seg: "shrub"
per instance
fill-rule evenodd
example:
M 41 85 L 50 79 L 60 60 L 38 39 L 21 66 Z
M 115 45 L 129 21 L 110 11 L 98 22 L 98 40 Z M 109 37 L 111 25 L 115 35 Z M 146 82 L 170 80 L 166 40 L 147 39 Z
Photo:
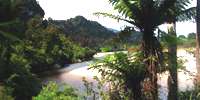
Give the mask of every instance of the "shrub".
M 32 96 L 34 96 L 38 94 L 40 90 L 40 84 L 38 80 L 33 76 L 32 75 L 27 73 L 22 73 L 24 74 L 15 74 L 11 75 L 9 79 L 7 81 L 6 86 L 9 87 L 13 89 L 12 94 L 13 97 L 15 97 L 15 100 L 30 100 Z
M 6 87 L 0 86 L 0 100 L 14 100 L 14 99 L 11 95 L 11 93 L 12 89 Z
M 58 28 L 54 25 L 49 23 L 47 27 L 45 27 L 45 28 L 40 25 L 41 23 L 41 19 L 33 18 L 29 23 L 29 27 L 27 31 L 26 32 L 25 38 L 23 40 L 25 44 L 24 49 L 24 56 L 28 59 L 29 59 L 31 67 L 31 71 L 35 73 L 39 73 L 47 70 L 51 70 L 56 68 L 55 65 L 59 65 L 62 67 L 66 64 L 73 63 L 81 60 L 83 59 L 84 61 L 86 56 L 88 59 L 88 55 L 92 57 L 92 55 L 88 54 L 90 50 L 86 49 L 75 43 L 69 38 Z
M 29 60 L 26 59 L 23 54 L 23 44 L 21 44 L 15 43 L 17 44 L 13 44 L 8 47 L 7 46 L 7 50 L 2 58 L 0 58 L 0 62 L 4 62 L 0 64 L 0 68 L 4 70 L 2 71 L 0 71 L 0 75 L 4 75 L 2 76 L 4 77 L 0 76 L 1 80 L 6 88 L 10 88 L 12 89 L 11 94 L 16 100 L 27 100 L 31 99 L 32 96 L 37 95 L 37 94 L 40 90 L 40 84 L 38 79 L 31 73 L 30 72 Z
M 131 99 L 142 99 L 142 83 L 146 76 L 146 72 L 144 64 L 139 58 L 140 53 L 132 54 L 117 53 L 115 54 L 107 57 L 102 61 L 100 61 L 95 64 L 91 66 L 91 69 L 96 69 L 100 72 L 102 76 L 101 81 L 103 81 L 106 83 L 110 83 L 111 87 L 110 91 L 111 93 L 110 99 L 113 100 L 127 100 L 128 98 Z
M 200 92 L 199 88 L 194 88 L 194 90 L 189 91 L 179 92 L 179 96 L 178 94 L 179 100 L 200 100 Z
M 60 89 L 58 85 L 56 83 L 50 82 L 47 86 L 43 87 L 43 88 L 38 96 L 34 97 L 33 96 L 33 100 L 79 100 L 78 95 L 76 94 L 74 89 L 67 85 L 62 86 L 62 89 Z
M 99 49 L 102 51 L 100 52 L 108 52 L 112 51 L 112 48 L 110 47 L 103 47 Z

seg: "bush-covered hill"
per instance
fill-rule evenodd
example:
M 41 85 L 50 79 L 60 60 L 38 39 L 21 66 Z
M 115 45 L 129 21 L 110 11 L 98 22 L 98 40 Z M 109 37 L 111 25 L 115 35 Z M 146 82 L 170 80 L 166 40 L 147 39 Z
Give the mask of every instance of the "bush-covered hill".
M 54 20 L 50 19 L 48 20 L 49 22 L 54 24 L 61 29 L 70 37 L 76 42 L 81 44 L 82 46 L 91 47 L 98 47 L 99 45 L 100 44 L 106 40 L 110 39 L 111 37 L 115 36 L 115 33 L 112 31 L 103 26 L 97 22 L 96 21 L 92 21 L 88 20 L 82 16 L 75 16 L 77 17 L 66 20 Z

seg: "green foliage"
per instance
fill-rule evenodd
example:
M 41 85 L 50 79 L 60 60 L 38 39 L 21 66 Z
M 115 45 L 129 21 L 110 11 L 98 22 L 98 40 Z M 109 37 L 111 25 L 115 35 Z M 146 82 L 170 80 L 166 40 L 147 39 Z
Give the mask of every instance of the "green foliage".
M 111 48 L 112 51 L 118 51 L 127 50 L 128 47 L 139 45 L 142 39 L 142 33 L 137 31 L 135 31 L 133 27 L 129 27 L 127 25 L 124 29 L 116 33 L 116 37 L 115 35 L 114 37 L 110 39 L 105 41 L 102 45 L 101 47 L 104 47 L 102 48 L 106 47 Z
M 188 39 L 195 39 L 196 38 L 196 34 L 194 33 L 189 33 L 187 36 Z
M 19 6 L 21 6 L 19 10 L 17 11 L 20 11 L 19 17 L 20 19 L 21 20 L 25 22 L 26 22 L 35 16 L 37 16 L 44 17 L 45 13 L 41 6 L 39 4 L 37 0 L 15 0 L 21 2 L 21 5 Z
M 170 0 L 172 1 L 166 0 L 109 0 L 109 2 L 113 5 L 114 9 L 118 11 L 121 14 L 125 16 L 126 20 L 122 20 L 131 24 L 136 28 L 140 30 L 143 33 L 142 38 L 142 45 L 143 59 L 146 64 L 146 68 L 149 69 L 148 72 L 151 76 L 150 77 L 152 88 L 153 99 L 157 100 L 158 95 L 157 86 L 157 72 L 156 67 L 160 67 L 160 64 L 162 67 L 163 56 L 162 49 L 160 43 L 155 36 L 154 32 L 155 30 L 158 26 L 167 22 L 174 22 L 178 19 L 176 18 L 184 9 L 185 11 L 186 7 L 190 2 L 189 0 Z M 167 42 L 171 41 L 171 44 L 176 44 L 177 40 L 172 36 L 171 36 L 167 38 Z M 113 17 L 113 16 L 108 15 L 108 17 L 114 18 Z
M 142 30 L 142 28 L 145 28 L 144 25 L 151 25 L 151 27 L 152 29 L 159 25 L 164 23 L 165 22 L 171 22 L 175 20 L 173 19 L 182 21 L 185 20 L 189 20 L 195 18 L 195 9 L 194 7 L 186 10 L 187 6 L 190 4 L 190 0 L 177 0 L 169 2 L 168 0 L 164 0 L 160 1 L 160 0 L 155 1 L 151 0 L 133 0 L 135 1 L 127 0 L 109 0 L 109 2 L 113 5 L 115 10 L 118 10 L 119 13 L 125 16 L 125 18 L 119 16 L 111 15 L 113 14 L 100 13 L 96 13 L 97 15 L 101 15 L 110 17 L 118 20 L 122 20 L 134 25 L 136 27 Z M 148 13 L 145 12 L 145 10 L 148 10 Z
M 178 38 L 172 35 L 168 34 L 164 32 L 161 34 L 161 41 L 164 46 L 169 46 L 170 45 L 177 44 L 179 42 Z
M 42 8 L 40 6 L 36 0 L 0 0 L 0 6 L 1 4 L 0 11 L 0 25 L 1 31 L 3 31 L 7 33 L 9 33 L 9 32 L 16 36 L 17 35 L 22 35 L 25 31 L 27 27 L 26 26 L 26 22 L 30 19 L 35 16 L 39 16 L 42 17 L 44 16 L 44 12 Z
M 111 96 L 108 91 L 107 92 L 105 88 L 106 84 L 105 81 L 104 81 L 100 79 L 96 76 L 94 76 L 94 80 L 98 81 L 97 82 L 97 86 L 93 84 L 95 83 L 91 82 L 88 82 L 84 76 L 83 79 L 83 80 L 85 88 L 86 88 L 84 92 L 86 94 L 83 94 L 83 97 L 86 98 L 92 97 L 93 99 L 94 100 L 100 100 L 98 99 L 106 100 L 110 100 L 110 96 Z
M 67 63 L 75 62 L 79 59 L 85 59 L 85 56 L 90 57 L 93 55 L 92 51 L 87 48 L 83 48 L 78 45 L 74 43 L 59 30 L 60 29 L 53 25 L 46 26 L 48 25 L 43 21 L 41 16 L 43 16 L 44 12 L 36 1 L 37 0 L 0 0 L 0 44 L 0 80 L 7 90 L 7 87 L 13 91 L 9 91 L 9 95 L 15 98 L 15 100 L 30 100 L 34 96 L 38 94 L 41 88 L 40 80 L 33 74 L 30 72 L 35 72 L 44 71 L 51 68 L 53 65 L 58 64 L 62 66 Z M 10 99 L 10 97 L 3 94 L 2 93 L 2 97 Z
M 97 22 L 96 21 L 92 21 L 88 20 L 82 16 L 75 16 L 77 17 L 66 20 L 59 20 L 61 21 L 55 20 L 49 20 L 49 24 L 50 23 L 57 26 L 58 27 L 62 30 L 63 30 L 65 34 L 71 38 L 74 42 L 79 44 L 84 47 L 87 47 L 98 50 L 100 45 L 106 40 L 114 36 L 115 35 L 114 32 L 108 29 Z
M 195 38 L 196 40 L 196 34 L 195 33 L 191 33 L 186 36 L 188 37 L 179 36 L 178 39 L 178 46 L 180 46 L 188 48 L 189 46 L 189 48 L 197 46 L 196 45 L 195 41 L 196 42 Z
M 5 22 L 15 19 L 18 14 L 17 15 L 18 6 L 20 5 L 15 2 L 17 1 L 9 0 L 0 0 L 1 7 L 0 8 L 0 22 Z
M 23 38 L 19 41 L 13 41 L 12 39 L 8 38 L 9 39 L 2 37 L 2 40 L 3 38 L 5 42 L 1 42 L 0 49 L 1 53 L 0 60 L 0 76 L 1 82 L 2 80 L 5 85 L 5 86 L 12 89 L 11 95 L 17 100 L 28 100 L 32 98 L 30 97 L 37 95 L 41 89 L 41 85 L 35 75 L 34 75 L 30 72 L 41 72 L 54 68 L 54 64 L 58 64 L 62 66 L 68 63 L 75 62 L 79 59 L 85 59 L 86 55 L 88 58 L 92 56 L 94 52 L 87 48 L 83 48 L 76 44 L 75 44 L 60 31 L 59 29 L 52 25 L 47 26 L 49 27 L 44 27 L 40 18 L 41 17 L 35 17 L 37 18 L 31 20 L 28 24 L 28 29 L 25 34 L 22 34 L 24 38 Z
M 11 95 L 11 93 L 12 89 L 1 86 L 0 87 L 0 100 L 14 100 L 14 99 Z
M 18 43 L 14 44 L 16 45 L 12 44 L 10 48 L 9 46 L 0 60 L 1 64 L 0 65 L 1 72 L 0 70 L 1 80 L 6 88 L 11 88 L 12 90 L 11 95 L 17 100 L 26 100 L 31 98 L 32 96 L 37 95 L 37 94 L 40 90 L 40 85 L 39 81 L 36 77 L 36 76 L 31 73 L 30 74 L 29 68 L 30 68 L 28 60 L 25 58 L 21 52 L 23 45 Z
M 161 39 L 160 39 L 163 46 L 166 47 L 170 45 L 171 44 L 175 44 L 176 43 L 178 47 L 188 48 L 189 47 L 195 47 L 195 43 L 196 45 L 195 40 L 195 34 L 194 33 L 190 33 L 186 38 L 184 35 L 180 35 L 179 37 L 175 37 L 168 34 L 162 31 L 161 34 L 162 32 L 161 36 Z
M 38 96 L 34 97 L 33 96 L 33 100 L 80 100 L 77 95 L 74 89 L 71 87 L 67 85 L 62 86 L 62 89 L 60 89 L 58 85 L 56 83 L 50 82 L 47 86 L 43 87 L 43 88 Z
M 32 98 L 30 97 L 37 95 L 39 93 L 40 89 L 40 85 L 39 81 L 35 78 L 36 77 L 32 75 L 27 73 L 15 73 L 17 74 L 12 74 L 8 79 L 6 85 L 6 86 L 11 88 L 13 89 L 12 93 L 13 97 L 15 97 L 16 100 L 28 100 Z
M 105 83 L 110 83 L 111 89 L 110 87 L 110 92 L 114 95 L 110 97 L 114 100 L 121 100 L 127 98 L 142 98 L 142 87 L 141 85 L 146 76 L 146 72 L 145 68 L 144 63 L 142 63 L 139 56 L 141 54 L 135 53 L 137 54 L 129 54 L 129 55 L 122 53 L 117 53 L 115 54 L 107 57 L 102 61 L 100 61 L 95 64 L 91 66 L 91 69 L 95 69 L 99 71 L 100 72 L 102 76 L 101 81 Z M 117 98 L 114 98 L 115 97 Z
M 102 51 L 100 52 L 108 52 L 112 51 L 112 48 L 110 47 L 103 47 L 99 49 Z
M 43 25 L 43 22 L 41 18 L 36 17 L 31 20 L 30 20 L 28 24 L 29 28 L 26 32 L 25 37 L 23 40 L 25 44 L 23 54 L 25 58 L 29 60 L 32 72 L 36 72 L 36 73 L 45 71 L 46 70 L 52 69 L 56 68 L 55 65 L 58 65 L 62 67 L 66 64 L 72 63 L 81 60 L 86 60 L 90 58 L 95 53 L 88 48 L 84 48 L 78 45 L 71 41 L 71 39 L 66 36 L 61 30 L 54 25 L 49 23 L 47 26 Z
M 183 45 L 187 42 L 187 38 L 183 35 L 180 35 L 178 38 L 177 44 L 179 45 Z
M 19 18 L 21 20 L 26 21 L 36 15 L 44 16 L 44 12 L 42 8 L 40 6 L 36 0 L 0 0 L 0 6 L 1 4 L 0 11 L 0 22 L 6 22 L 11 21 L 17 18 Z
M 182 92 L 179 92 L 179 97 L 178 95 L 179 99 L 180 100 L 199 100 L 200 98 L 200 92 L 199 88 L 194 88 L 194 90 L 190 90 Z
M 177 17 L 177 20 L 180 21 L 189 21 L 197 19 L 196 18 L 196 7 L 190 7 L 192 8 L 185 9 L 185 10 L 180 12 Z M 183 1 L 184 3 L 184 0 Z M 190 2 L 190 1 L 189 0 L 189 2 Z M 186 3 L 186 5 L 187 5 L 187 4 Z
M 187 38 L 183 35 L 179 35 L 178 38 L 183 39 Z

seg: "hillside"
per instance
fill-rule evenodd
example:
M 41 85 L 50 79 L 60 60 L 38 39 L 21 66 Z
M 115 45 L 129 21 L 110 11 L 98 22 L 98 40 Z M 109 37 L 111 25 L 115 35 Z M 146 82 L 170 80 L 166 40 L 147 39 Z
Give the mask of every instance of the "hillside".
M 48 21 L 53 24 L 57 26 L 64 31 L 65 35 L 66 34 L 74 40 L 74 41 L 79 43 L 80 45 L 88 47 L 96 47 L 100 44 L 106 40 L 111 38 L 111 37 L 115 36 L 115 33 L 107 28 L 103 26 L 97 22 L 96 21 L 92 21 L 88 20 L 82 16 L 76 16 L 75 18 L 71 18 L 67 20 L 55 20 L 49 19 Z
M 14 34 L 20 36 L 20 37 L 24 35 L 23 34 L 27 29 L 28 25 L 27 25 L 30 20 L 34 17 L 37 16 L 39 18 L 43 18 L 45 14 L 44 10 L 41 7 L 36 0 L 5 0 L 1 0 L 0 3 L 0 22 L 6 22 L 6 24 L 0 25 L 0 27 L 1 31 L 8 32 L 11 34 Z

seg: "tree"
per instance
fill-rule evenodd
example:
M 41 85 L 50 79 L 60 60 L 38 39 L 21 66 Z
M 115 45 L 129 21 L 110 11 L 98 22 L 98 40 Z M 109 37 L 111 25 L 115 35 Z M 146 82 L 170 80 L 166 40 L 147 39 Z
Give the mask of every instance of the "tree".
M 114 5 L 115 5 L 114 9 L 118 9 L 118 11 L 124 15 L 125 15 L 125 18 L 119 16 L 115 16 L 111 14 L 101 13 L 96 13 L 97 15 L 101 14 L 105 16 L 109 16 L 110 17 L 118 20 L 122 20 L 132 24 L 137 28 L 141 30 L 144 34 L 143 37 L 143 47 L 144 55 L 146 55 L 147 56 L 143 58 L 147 58 L 153 56 L 151 55 L 155 56 L 156 54 L 157 53 L 158 55 L 156 60 L 158 60 L 157 66 L 158 65 L 162 65 L 158 63 L 163 59 L 159 59 L 162 58 L 159 54 L 162 55 L 162 52 L 158 52 L 156 51 L 160 51 L 159 48 L 159 44 L 155 38 L 153 31 L 151 31 L 155 29 L 155 26 L 157 26 L 165 22 L 172 23 L 174 23 L 173 27 L 174 26 L 175 26 L 175 23 L 177 20 L 182 21 L 189 20 L 193 18 L 194 12 L 194 7 L 188 9 L 184 8 L 191 2 L 188 0 L 175 0 L 171 1 L 165 0 L 160 1 L 158 0 L 154 1 L 138 0 L 133 1 L 117 0 L 110 0 L 110 2 Z M 155 46 L 153 47 L 149 46 L 153 44 L 154 43 L 158 43 L 157 47 Z M 173 30 L 174 32 L 170 32 L 172 33 L 176 36 L 175 31 L 176 30 Z M 147 48 L 145 51 L 145 46 L 150 49 L 149 50 L 148 52 Z M 154 40 L 150 42 L 148 39 L 148 38 L 152 40 Z M 148 64 L 146 65 L 150 67 L 151 70 L 150 64 Z M 147 62 L 148 63 L 148 61 L 151 62 L 150 60 L 146 60 Z M 174 27 L 171 29 L 175 29 L 176 28 Z M 155 77 L 157 76 L 154 73 Z M 156 79 L 154 82 L 155 82 L 156 85 Z M 149 71 L 150 73 L 153 71 Z M 150 50 L 151 48 L 153 51 Z M 158 12 L 161 11 L 163 12 Z M 128 17 L 129 19 L 126 18 Z M 149 43 L 146 42 L 148 41 Z M 156 69 L 155 67 L 154 70 Z M 158 17 L 159 15 L 159 19 Z M 146 21 L 145 19 L 146 17 Z
M 101 14 L 110 16 L 111 17 L 116 19 L 125 21 L 133 25 L 143 33 L 142 46 L 143 55 L 144 61 L 148 70 L 150 80 L 152 87 L 151 85 L 152 91 L 151 91 L 154 100 L 157 100 L 157 73 L 159 68 L 158 67 L 162 65 L 162 58 L 163 60 L 162 54 L 162 50 L 158 40 L 157 40 L 155 36 L 154 31 L 157 27 L 165 22 L 167 22 L 169 15 L 174 11 L 170 9 L 174 8 L 174 6 L 177 1 L 178 0 L 133 0 L 108 0 L 114 5 L 114 9 L 118 10 L 122 15 L 125 15 L 125 19 L 119 16 L 113 16 L 108 14 L 102 13 Z
M 116 53 L 113 55 L 107 56 L 105 59 L 97 61 L 97 63 L 91 66 L 90 69 L 94 69 L 98 71 L 102 76 L 100 79 L 102 86 L 106 83 L 108 83 L 111 85 L 107 94 L 109 94 L 109 100 L 145 100 L 148 98 L 143 97 L 143 95 L 145 91 L 142 91 L 142 86 L 144 86 L 140 83 L 146 78 L 146 70 L 144 62 L 142 62 L 140 55 L 141 52 L 139 52 L 132 54 Z
M 169 89 L 168 96 L 168 100 L 177 100 L 178 98 L 178 94 L 177 96 L 178 90 L 178 82 L 177 78 L 178 80 L 177 75 L 177 45 L 176 41 L 175 43 L 171 42 L 173 43 L 169 43 L 168 51 L 169 57 L 169 70 L 168 85 L 168 91 Z M 174 23 L 172 27 L 169 27 L 168 32 L 168 34 L 172 36 L 172 37 L 177 37 L 176 34 L 176 26 L 173 26 L 177 24 Z M 177 38 L 173 38 L 175 39 Z
M 178 38 L 181 39 L 186 39 L 186 36 L 184 35 L 179 35 Z
M 195 13 L 195 7 L 190 7 L 192 8 L 186 9 L 186 8 L 190 2 L 190 0 L 177 0 L 177 2 L 175 4 L 174 8 L 170 9 L 169 11 L 168 20 L 167 18 L 167 23 L 171 24 L 168 29 L 168 33 L 170 36 L 171 37 L 176 40 L 175 42 L 170 42 L 168 47 L 169 61 L 169 70 L 168 87 L 168 91 L 169 89 L 168 96 L 168 100 L 177 100 L 178 98 L 178 94 L 177 96 L 178 91 L 177 68 L 177 42 L 176 37 L 177 37 L 176 30 L 176 22 L 179 21 L 185 21 L 189 20 L 194 19 Z M 171 12 L 170 14 L 170 10 L 173 10 L 172 14 Z
M 12 96 L 15 97 L 15 100 L 27 100 L 31 99 L 32 96 L 37 94 L 38 93 L 40 89 L 40 85 L 41 85 L 35 75 L 31 74 L 29 68 L 30 68 L 29 63 L 26 58 L 25 59 L 22 52 L 21 54 L 21 48 L 23 48 L 23 42 L 22 42 L 20 37 L 25 34 L 21 33 L 19 35 L 15 29 L 19 28 L 19 30 L 23 30 L 24 32 L 23 28 L 25 25 L 25 24 L 21 22 L 20 17 L 27 6 L 26 7 L 22 4 L 28 0 L 0 0 L 0 51 L 0 80 L 6 88 L 8 87 L 12 89 Z M 29 3 L 33 9 L 34 9 L 35 6 L 30 3 Z M 20 24 L 23 24 L 24 26 L 20 27 L 16 26 Z M 31 1 L 35 1 L 36 2 L 35 0 L 31 0 Z
M 200 0 L 197 0 L 197 9 L 196 13 L 197 11 L 196 20 L 197 29 L 196 38 L 196 60 L 197 74 L 197 81 L 199 86 L 200 80 Z
M 189 33 L 187 36 L 188 39 L 195 39 L 196 37 L 196 33 Z
M 42 18 L 38 17 L 34 17 L 27 23 L 28 27 L 26 31 L 25 36 L 23 39 L 23 41 L 25 45 L 23 50 L 25 58 L 29 59 L 31 67 L 31 72 L 35 73 L 39 73 L 44 71 L 47 70 L 58 68 L 59 64 L 59 67 L 63 67 L 66 64 L 72 63 L 78 60 L 83 60 L 87 57 L 85 56 L 92 56 L 89 54 L 92 50 L 84 48 L 77 44 L 73 42 L 63 33 L 63 31 L 58 28 L 54 24 L 43 22 Z
M 61 86 L 53 82 L 51 82 L 49 83 L 44 87 L 43 88 L 39 94 L 38 95 L 38 96 L 33 97 L 32 100 L 80 100 L 80 96 L 79 98 L 76 92 L 73 88 L 66 84 L 62 84 L 62 91 L 59 87 Z
M 132 34 L 135 30 L 131 27 L 125 27 L 124 29 L 117 34 L 117 36 L 121 44 L 123 44 L 124 47 L 123 48 L 127 49 L 127 46 L 129 41 Z

